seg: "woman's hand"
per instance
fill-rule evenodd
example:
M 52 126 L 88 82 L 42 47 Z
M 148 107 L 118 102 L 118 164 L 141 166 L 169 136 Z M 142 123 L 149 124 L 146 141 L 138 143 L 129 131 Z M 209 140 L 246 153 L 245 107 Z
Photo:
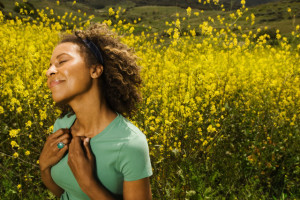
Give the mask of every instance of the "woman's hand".
M 68 164 L 82 190 L 89 187 L 92 181 L 93 182 L 97 182 L 95 176 L 94 172 L 95 168 L 95 160 L 89 144 L 89 138 L 83 138 L 76 136 L 74 136 L 69 146 Z
M 68 148 L 68 144 L 70 143 L 71 137 L 69 133 L 69 129 L 60 129 L 48 137 L 45 143 L 42 151 L 39 158 L 39 162 L 41 171 L 45 171 L 44 170 L 49 168 L 57 163 L 63 156 L 67 150 Z M 60 142 L 62 142 L 66 145 L 61 149 L 58 148 L 57 145 Z
M 97 180 L 95 172 L 95 159 L 90 147 L 90 139 L 76 136 L 74 136 L 69 146 L 68 164 L 73 173 L 73 174 L 82 190 L 93 200 L 95 199 L 110 200 L 114 199 L 111 193 L 107 189 L 103 187 L 101 183 Z

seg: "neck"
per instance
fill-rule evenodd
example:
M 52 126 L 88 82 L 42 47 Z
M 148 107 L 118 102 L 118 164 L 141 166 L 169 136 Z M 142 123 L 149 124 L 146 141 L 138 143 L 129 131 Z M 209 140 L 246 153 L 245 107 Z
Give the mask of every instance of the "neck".
M 69 103 L 76 115 L 76 120 L 72 127 L 71 126 L 71 131 L 73 136 L 83 136 L 91 138 L 103 131 L 115 118 L 118 115 L 110 109 L 107 105 L 106 101 L 104 97 L 98 89 L 92 89 L 83 95 L 79 97 L 77 97 Z

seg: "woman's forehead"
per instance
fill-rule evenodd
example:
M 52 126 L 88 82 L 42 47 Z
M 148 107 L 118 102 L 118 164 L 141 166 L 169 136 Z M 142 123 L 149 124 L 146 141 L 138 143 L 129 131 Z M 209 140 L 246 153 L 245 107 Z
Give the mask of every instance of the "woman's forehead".
M 54 52 L 57 51 L 75 51 L 77 54 L 79 51 L 79 46 L 77 44 L 69 42 L 63 42 L 65 43 L 61 43 L 56 46 L 54 50 Z
M 73 56 L 78 55 L 80 50 L 79 46 L 76 44 L 70 42 L 66 42 L 64 43 L 58 44 L 53 51 L 51 59 L 55 59 L 57 57 L 62 54 L 67 54 Z

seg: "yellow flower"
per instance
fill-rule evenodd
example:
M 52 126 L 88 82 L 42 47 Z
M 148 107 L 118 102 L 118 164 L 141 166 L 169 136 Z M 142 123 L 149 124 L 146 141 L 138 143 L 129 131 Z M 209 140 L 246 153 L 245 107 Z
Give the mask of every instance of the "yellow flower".
M 13 155 L 14 158 L 17 158 L 19 155 L 16 151 Z
M 20 184 L 19 184 L 17 185 L 17 189 L 19 189 L 23 186 Z
M 11 146 L 14 147 L 19 147 L 19 146 L 15 141 L 11 141 Z
M 178 39 L 180 35 L 178 29 L 176 28 L 174 29 L 174 33 L 173 37 L 174 39 Z
M 207 129 L 208 132 L 211 133 L 216 131 L 216 129 L 211 125 L 209 125 Z
M 190 30 L 191 35 L 194 37 L 196 36 L 196 32 L 194 28 L 193 30 Z
M 191 6 L 190 8 L 189 6 L 186 10 L 187 16 L 190 17 L 192 12 Z
M 10 138 L 11 137 L 16 137 L 20 131 L 20 129 L 13 129 L 9 131 Z
M 175 23 L 175 26 L 178 28 L 180 28 L 180 20 L 178 18 Z
M 26 127 L 31 127 L 32 123 L 30 120 L 25 123 Z
M 16 109 L 17 113 L 21 113 L 22 111 L 22 107 L 19 107 Z
M 0 114 L 3 114 L 4 112 L 4 110 L 2 106 L 0 106 Z
M 112 22 L 111 20 L 107 20 L 106 23 L 108 26 L 111 26 Z
M 114 10 L 112 9 L 114 8 L 109 8 L 108 13 L 109 11 L 109 16 L 111 16 L 115 14 Z
M 26 156 L 30 155 L 30 151 L 27 150 L 25 153 Z

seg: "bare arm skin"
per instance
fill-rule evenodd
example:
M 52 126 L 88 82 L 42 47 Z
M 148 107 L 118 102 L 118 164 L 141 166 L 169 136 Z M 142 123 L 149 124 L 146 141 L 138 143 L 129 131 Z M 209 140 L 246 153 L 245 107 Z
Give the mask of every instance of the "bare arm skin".
M 124 200 L 152 200 L 152 196 L 150 182 L 149 177 L 134 181 L 124 181 L 123 188 L 123 196 Z
M 113 196 L 110 192 L 97 181 L 94 175 L 94 168 L 95 164 L 94 157 L 90 148 L 89 139 L 85 138 L 83 143 L 80 138 L 75 136 L 72 140 L 69 147 L 69 152 L 68 163 L 79 185 L 85 194 L 86 193 L 90 199 L 95 200 L 101 199 L 102 200 L 112 200 L 118 197 Z M 126 200 L 151 200 L 152 197 L 149 178 L 146 178 L 135 181 L 124 181 L 123 188 L 123 198 Z
M 42 180 L 44 184 L 55 196 L 59 197 L 63 194 L 64 190 L 56 184 L 53 180 L 51 176 L 50 169 L 52 168 L 48 168 L 46 169 L 42 171 L 41 170 L 41 174 Z
M 39 160 L 41 175 L 42 180 L 45 185 L 52 193 L 58 197 L 60 197 L 64 191 L 64 190 L 57 185 L 53 180 L 51 176 L 51 172 L 50 171 L 52 166 L 56 164 L 61 159 L 68 149 L 68 145 L 70 141 L 69 129 L 60 129 L 48 137 L 43 148 L 42 152 L 41 152 Z M 57 144 L 57 143 L 62 142 L 66 145 L 61 149 L 58 149 Z
M 124 181 L 123 188 L 123 199 L 126 200 L 152 200 L 152 196 L 149 178 L 148 177 L 146 178 L 134 181 Z M 82 188 L 85 193 L 89 196 L 91 200 L 97 200 L 99 199 L 104 200 L 108 200 L 117 199 L 111 195 L 103 186 L 97 182 L 90 182 L 90 186 L 85 188 L 87 189 Z

